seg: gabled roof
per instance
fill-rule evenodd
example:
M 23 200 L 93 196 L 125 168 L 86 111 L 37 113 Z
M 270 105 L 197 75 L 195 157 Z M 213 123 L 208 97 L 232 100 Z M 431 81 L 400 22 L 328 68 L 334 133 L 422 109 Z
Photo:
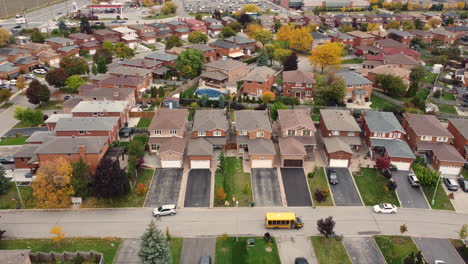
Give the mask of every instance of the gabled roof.
M 229 59 L 223 59 L 219 60 L 206 64 L 206 67 L 209 67 L 219 69 L 225 71 L 227 71 L 235 69 L 241 67 L 247 66 L 247 64 L 243 62 L 235 60 Z
M 128 59 L 124 60 L 121 64 L 125 66 L 136 67 L 140 67 L 151 68 L 161 64 L 161 62 L 155 60 L 151 60 L 139 58 L 134 58 L 132 59 Z
M 416 65 L 420 64 L 413 58 L 404 54 L 395 54 L 391 55 L 384 55 L 384 58 L 385 64 L 398 64 L 412 65 Z
M 35 142 L 44 142 L 53 137 L 55 137 L 56 133 L 53 131 L 35 131 L 30 137 L 26 139 L 26 143 Z
M 152 72 L 150 69 L 134 67 L 126 66 L 119 66 L 114 68 L 113 68 L 108 71 L 109 74 L 130 75 L 128 76 L 145 76 L 152 73 Z
M 235 35 L 237 36 L 232 36 L 226 39 L 225 40 L 225 41 L 233 43 L 242 45 L 243 44 L 255 43 L 255 41 L 250 39 L 239 36 Z
M 405 158 L 414 159 L 415 159 L 415 155 L 406 142 L 398 139 L 387 139 L 375 138 L 371 138 L 370 140 L 372 148 L 373 147 L 384 147 L 389 157 Z
M 45 124 L 52 123 L 57 123 L 59 119 L 64 118 L 71 118 L 73 117 L 72 114 L 53 114 L 49 116 L 47 120 L 44 121 Z
M 96 35 L 104 36 L 109 35 L 115 35 L 119 33 L 106 29 L 100 29 L 102 30 L 98 30 L 93 33 Z
M 165 53 L 159 52 L 155 52 L 145 56 L 145 58 L 150 59 L 156 60 L 169 62 L 174 61 L 177 59 L 177 56 L 172 54 Z
M 3 48 L 1 49 L 0 50 L 0 55 L 6 55 L 4 56 L 11 55 L 23 54 L 27 54 L 29 53 L 28 51 L 14 48 Z
M 361 132 L 361 129 L 349 110 L 321 109 L 320 114 L 325 125 L 328 131 L 348 131 Z
M 374 36 L 365 32 L 361 31 L 350 31 L 352 32 L 347 32 L 347 34 L 358 38 L 374 38 Z
M 81 101 L 76 107 L 72 109 L 72 113 L 84 113 L 97 112 L 95 113 L 102 112 L 113 112 L 122 113 L 125 109 L 127 107 L 128 103 L 127 101 Z M 106 89 L 108 88 L 103 88 Z
M 187 148 L 187 155 L 190 156 L 212 156 L 213 154 L 213 145 L 204 138 L 200 137 L 201 138 L 191 139 L 189 140 Z
M 279 147 L 281 155 L 306 155 L 307 153 L 305 149 L 304 144 L 298 140 L 294 137 L 281 137 L 279 138 L 278 139 L 279 143 Z
M 365 114 L 364 118 L 366 122 L 367 126 L 371 132 L 389 132 L 398 131 L 405 134 L 405 131 L 392 112 L 369 111 L 368 110 Z
M 394 66 L 388 65 L 381 65 L 367 71 L 370 73 L 379 74 L 387 74 L 400 77 L 400 78 L 404 79 L 408 79 L 409 76 L 411 72 L 411 70 Z
M 453 32 L 449 31 L 442 28 L 437 28 L 439 29 L 434 29 L 432 32 L 433 34 L 442 35 L 447 37 L 451 37 L 457 35 Z
M 299 70 L 294 70 L 296 71 L 284 71 L 283 74 L 283 82 L 286 83 L 290 82 L 291 83 L 315 83 L 315 77 L 314 79 L 315 74 L 312 72 L 307 72 Z
M 107 143 L 108 137 L 97 136 L 89 137 L 83 136 L 85 137 L 55 137 L 40 145 L 35 152 L 35 154 L 75 154 L 80 153 L 79 145 L 84 146 L 85 153 L 90 154 L 101 153 L 102 149 Z
M 35 151 L 39 148 L 40 144 L 26 144 L 24 145 L 23 145 L 14 152 L 12 156 L 15 158 L 30 158 L 34 156 L 35 156 Z
M 384 52 L 384 54 L 388 55 L 401 54 L 407 55 L 410 56 L 417 56 L 421 54 L 415 50 L 409 48 L 397 47 L 395 48 L 386 48 Z
M 150 125 L 149 130 L 165 130 L 178 129 L 185 130 L 185 125 L 188 117 L 188 113 L 187 109 L 158 109 L 152 120 Z
M 60 118 L 57 122 L 55 129 L 55 131 L 110 131 L 114 128 L 117 123 L 119 119 L 118 117 L 73 117 L 69 118 Z
M 333 32 L 335 33 L 331 33 L 328 35 L 336 38 L 339 39 L 352 39 L 350 40 L 354 39 L 354 37 L 350 35 L 348 35 L 344 33 L 338 32 Z
M 112 75 L 105 75 L 104 79 L 100 80 L 99 83 L 104 84 L 116 85 L 121 86 L 128 86 L 135 87 L 139 86 L 142 82 L 144 78 L 137 76 L 132 76 Z
M 355 72 L 351 71 L 347 71 L 345 72 L 339 72 L 334 74 L 337 76 L 342 77 L 346 84 L 347 85 L 366 85 L 371 84 L 373 83 L 359 74 Z
M 26 64 L 24 65 L 29 64 L 36 63 L 38 62 L 36 58 L 32 56 L 28 56 L 26 57 L 22 57 L 17 59 L 14 63 L 17 64 Z
M 46 42 L 50 42 L 62 44 L 66 44 L 74 41 L 72 40 L 67 38 L 59 37 L 53 37 L 45 39 Z
M 213 51 L 215 50 L 215 48 L 210 46 L 207 44 L 194 44 L 187 47 L 198 50 L 202 52 Z
M 221 48 L 228 49 L 234 48 L 238 46 L 237 45 L 227 41 L 221 40 L 216 40 L 215 42 L 209 43 L 209 45 Z
M 240 110 L 235 112 L 235 120 L 236 124 L 235 126 L 237 131 L 251 131 L 259 129 L 267 131 L 272 132 L 270 121 L 267 112 L 260 110 Z
M 385 39 L 379 40 L 374 43 L 375 46 L 381 46 L 382 48 L 395 47 L 406 47 L 406 45 L 390 38 Z
M 272 141 L 264 138 L 257 138 L 248 141 L 249 155 L 272 155 L 276 154 L 276 152 Z
M 304 127 L 314 132 L 316 129 L 309 113 L 308 110 L 302 109 L 279 109 L 278 112 L 278 122 L 282 130 L 294 129 L 300 126 Z
M 311 34 L 314 40 L 324 39 L 328 39 L 328 36 L 319 32 L 317 32 L 313 31 L 312 33 L 311 31 Z
M 244 77 L 242 80 L 247 81 L 263 82 L 267 82 L 276 72 L 276 71 L 266 66 L 262 66 L 256 68 Z
M 410 30 L 410 31 L 413 35 L 420 36 L 430 36 L 432 35 L 430 31 L 423 30 L 413 29 L 415 30 Z
M 349 145 L 349 144 L 344 141 L 339 137 L 324 137 L 323 140 L 326 150 L 328 154 L 333 153 L 335 153 L 341 151 L 352 154 L 353 153 Z
M 169 26 L 165 24 L 159 23 L 152 23 L 147 26 L 150 26 L 156 28 L 168 28 Z
M 89 89 L 81 89 L 82 86 L 80 86 L 80 92 L 81 96 L 95 97 L 99 97 L 107 99 L 118 98 L 126 98 L 130 95 L 134 93 L 132 89 L 124 88 L 100 88 L 96 86 L 91 85 Z
M 162 141 L 159 149 L 159 153 L 160 155 L 166 152 L 175 152 L 180 154 L 183 155 L 185 150 L 186 140 L 183 138 L 175 137 L 171 137 L 169 138 L 164 138 L 164 141 Z
M 75 49 L 79 49 L 80 48 L 76 45 L 71 45 L 67 46 L 61 47 L 57 50 L 60 51 L 67 52 L 71 51 Z
M 0 64 L 0 72 L 9 72 L 17 70 L 19 70 L 19 67 L 14 66 L 14 64 L 8 62 L 6 63 Z
M 430 115 L 407 114 L 405 117 L 406 120 L 417 136 L 423 136 L 423 135 L 427 136 L 446 137 L 453 138 L 450 132 L 444 127 L 442 125 L 436 116 Z
M 199 76 L 204 78 L 211 79 L 221 81 L 228 79 L 228 76 L 225 74 L 219 71 L 215 70 L 216 71 L 210 71 L 202 73 L 202 74 Z
M 197 110 L 195 113 L 193 123 L 193 131 L 210 131 L 215 129 L 219 129 L 227 132 L 228 126 L 228 122 L 224 110 L 220 110 Z
M 465 139 L 468 139 L 468 119 L 464 119 L 453 118 L 449 119 L 449 121 L 458 131 Z

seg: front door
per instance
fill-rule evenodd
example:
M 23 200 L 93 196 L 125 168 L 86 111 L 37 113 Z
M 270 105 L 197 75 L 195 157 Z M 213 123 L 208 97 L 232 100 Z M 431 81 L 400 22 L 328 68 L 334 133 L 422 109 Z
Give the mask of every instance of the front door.
M 301 97 L 301 93 L 300 92 L 296 92 L 296 97 L 299 98 Z
M 358 94 L 358 99 L 361 100 L 362 98 L 362 94 Z

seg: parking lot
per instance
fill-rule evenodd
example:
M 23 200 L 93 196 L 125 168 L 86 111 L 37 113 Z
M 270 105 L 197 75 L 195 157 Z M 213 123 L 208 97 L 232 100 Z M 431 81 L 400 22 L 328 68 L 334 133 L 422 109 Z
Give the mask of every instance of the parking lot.
M 428 263 L 433 263 L 437 260 L 441 260 L 448 264 L 463 264 L 464 262 L 456 250 L 452 245 L 448 239 L 430 238 L 421 238 L 415 237 L 414 240 L 417 246 L 421 251 L 423 256 Z
M 252 169 L 252 179 L 253 191 L 255 206 L 265 206 L 263 207 L 272 206 L 282 206 L 282 201 L 281 197 L 279 183 L 276 168 L 258 168 L 256 169 Z
M 348 168 L 326 168 L 327 176 L 328 179 L 328 174 L 330 169 L 334 169 L 337 175 L 338 180 L 338 184 L 332 185 L 331 183 L 330 186 L 331 192 L 336 206 L 361 206 L 363 205 L 357 189 L 352 177 Z
M 188 179 L 186 191 L 185 196 L 184 207 L 209 207 L 210 203 L 211 178 L 211 171 L 208 169 L 191 169 L 188 175 Z
M 303 168 L 281 168 L 281 174 L 287 202 L 287 206 L 312 206 L 311 198 L 305 175 Z
M 182 177 L 183 169 L 171 168 L 167 168 L 165 169 L 157 169 L 150 188 L 148 194 L 147 199 L 145 203 L 145 207 L 154 207 L 165 204 L 177 204 L 180 188 L 181 181 Z
M 396 190 L 399 198 L 400 199 L 400 203 L 403 208 L 418 208 L 429 209 L 429 206 L 426 200 L 421 188 L 416 188 L 411 186 L 409 182 L 407 177 L 410 172 L 408 171 L 392 171 L 392 179 L 396 182 L 398 186 Z
M 268 9 L 274 12 L 286 12 L 284 8 L 267 1 L 238 0 L 233 0 L 211 1 L 207 0 L 193 1 L 186 1 L 182 1 L 182 7 L 185 12 L 192 13 L 214 13 L 215 10 L 234 12 L 241 11 L 244 5 L 254 3 L 264 12 Z
M 377 245 L 372 237 L 345 237 L 343 241 L 346 250 L 353 264 L 365 264 L 369 263 L 378 264 L 385 264 L 386 262 L 381 253 Z

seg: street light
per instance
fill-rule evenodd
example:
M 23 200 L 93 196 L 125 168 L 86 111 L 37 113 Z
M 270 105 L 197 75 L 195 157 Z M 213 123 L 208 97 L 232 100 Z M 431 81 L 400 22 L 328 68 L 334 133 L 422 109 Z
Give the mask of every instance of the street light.
M 438 186 L 441 178 L 440 171 L 438 174 L 438 178 L 434 192 L 431 203 L 432 207 L 433 206 L 435 202 L 435 196 L 437 192 Z
M 23 203 L 23 202 L 21 194 L 19 190 L 19 189 L 16 179 L 14 171 L 16 169 L 12 168 L 11 171 L 12 169 L 12 174 L 18 194 L 20 201 L 22 207 Z
M 238 201 L 236 201 L 236 242 L 238 242 L 238 234 L 239 236 L 238 229 Z

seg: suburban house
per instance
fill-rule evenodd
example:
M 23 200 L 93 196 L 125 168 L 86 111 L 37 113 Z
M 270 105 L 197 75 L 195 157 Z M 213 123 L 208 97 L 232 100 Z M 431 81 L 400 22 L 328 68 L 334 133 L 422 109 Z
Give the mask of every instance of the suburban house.
M 94 36 L 97 38 L 95 39 L 99 41 L 102 43 L 106 41 L 108 41 L 114 43 L 118 43 L 120 40 L 119 33 L 117 32 L 106 29 L 102 29 L 94 32 Z
M 72 118 L 72 114 L 70 113 L 65 113 L 63 114 L 53 114 L 48 117 L 44 122 L 48 129 L 48 131 L 54 131 L 57 123 L 59 119 L 64 118 Z M 69 109 L 70 111 L 71 113 L 71 109 Z
M 388 37 L 392 39 L 402 43 L 408 46 L 410 46 L 409 45 L 411 41 L 415 36 L 409 32 L 392 28 L 392 29 L 387 30 L 388 34 Z
M 278 110 L 278 128 L 280 137 L 278 139 L 279 143 L 281 166 L 284 167 L 302 167 L 305 160 L 306 160 L 308 153 L 313 153 L 317 144 L 315 135 L 316 129 L 310 117 L 309 111 L 301 109 L 285 110 Z
M 165 31 L 170 30 L 170 27 L 168 25 L 160 23 L 150 23 L 152 24 L 148 24 L 148 26 L 152 27 L 155 32 Z
M 327 138 L 323 138 L 324 148 L 325 155 L 327 160 L 327 165 L 330 167 L 348 167 L 350 163 L 353 152 L 348 144 L 344 141 L 338 137 L 329 137 Z
M 242 88 L 242 93 L 253 96 L 260 96 L 267 91 L 271 91 L 271 88 L 275 80 L 275 75 L 276 71 L 266 66 L 261 66 L 263 67 L 258 67 L 253 70 L 242 79 L 243 83 Z
M 70 46 L 75 45 L 74 41 L 68 38 L 58 37 L 53 37 L 45 39 L 45 44 L 49 45 L 51 47 L 56 51 L 57 51 L 61 48 L 68 46 Z
M 107 73 L 110 75 L 117 76 L 127 76 L 140 77 L 144 79 L 144 82 L 149 84 L 152 80 L 153 76 L 152 74 L 152 70 L 145 68 L 136 67 L 128 66 L 120 66 L 113 68 L 109 69 Z
M 431 43 L 433 36 L 431 32 L 430 31 L 414 29 L 415 30 L 410 30 L 409 32 L 414 35 L 414 37 L 420 38 L 421 39 L 426 43 Z
M 233 36 L 226 39 L 224 40 L 226 41 L 236 45 L 240 47 L 243 53 L 248 56 L 252 56 L 255 51 L 256 46 L 255 41 L 250 39 L 239 36 Z
M 236 59 L 238 59 L 242 58 L 245 54 L 242 50 L 242 48 L 236 44 L 229 42 L 225 40 L 216 40 L 215 42 L 209 43 L 210 46 L 215 48 L 216 50 L 217 57 L 222 57 L 224 56 Z
M 339 72 L 335 74 L 338 77 L 342 77 L 346 85 L 346 94 L 344 100 L 345 102 L 362 104 L 369 101 L 371 97 L 372 87 L 372 82 L 355 72 L 351 71 L 344 72 Z
M 406 137 L 409 145 L 417 155 L 421 155 L 426 158 L 428 164 L 432 165 L 434 169 L 442 174 L 453 175 L 459 175 L 463 166 L 466 161 L 451 143 L 455 137 L 440 123 L 436 116 L 430 115 L 406 114 L 403 120 L 402 125 L 406 132 Z
M 299 70 L 293 71 L 283 71 L 283 96 L 296 97 L 301 99 L 308 98 L 314 98 L 315 92 L 313 88 L 313 84 L 315 83 L 315 75 L 311 72 L 307 72 Z
M 311 33 L 313 40 L 311 47 L 312 49 L 325 43 L 330 41 L 330 38 L 325 34 L 323 34 L 319 32 L 313 32 L 315 31 L 311 32 Z
M 20 49 L 14 48 L 1 48 L 0 51 L 0 56 L 6 58 L 7 61 L 12 63 L 18 59 L 19 58 L 23 57 L 30 56 L 30 54 L 28 51 Z
M 338 32 L 333 32 L 328 35 L 330 38 L 331 42 L 339 42 L 346 46 L 353 46 L 354 41 L 354 37 L 350 35 L 344 33 Z
M 21 57 L 14 61 L 15 66 L 19 67 L 20 71 L 27 73 L 32 71 L 34 66 L 37 66 L 39 63 L 35 56 L 28 56 L 26 57 Z
M 190 46 L 189 47 L 189 48 L 198 50 L 203 53 L 204 58 L 203 61 L 205 63 L 213 62 L 213 61 L 217 60 L 216 49 L 206 44 L 194 44 Z
M 335 25 L 335 26 L 339 27 L 339 26 L 347 24 L 350 25 L 353 23 L 353 18 L 350 16 L 346 14 L 339 14 L 335 16 L 334 15 Z
M 377 83 L 376 82 L 376 76 L 381 74 L 385 74 L 395 76 L 401 78 L 406 85 L 409 86 L 410 82 L 409 77 L 411 70 L 390 65 L 381 65 L 369 70 L 365 69 L 362 70 L 367 71 L 367 76 L 365 76 L 367 79 L 374 83 L 374 86 L 378 87 Z
M 72 56 L 78 56 L 80 48 L 76 45 L 71 45 L 69 46 L 65 46 L 57 49 L 57 51 L 61 56 L 62 57 L 74 55 Z
M 90 35 L 82 33 L 74 33 L 69 35 L 68 34 L 68 38 L 72 40 L 76 45 L 80 46 L 84 43 L 94 41 L 96 41 L 96 39 L 94 35 Z
M 154 33 L 155 29 L 155 28 L 148 25 L 142 24 L 137 24 L 135 25 L 129 25 L 128 28 L 129 28 L 136 31 L 136 34 L 139 35 L 145 33 Z
M 182 28 L 177 28 L 173 30 L 173 34 L 181 38 L 182 39 L 187 39 L 189 35 L 191 32 L 190 28 L 186 27 Z
M 390 38 L 385 38 L 387 39 L 382 39 L 374 42 L 374 46 L 380 49 L 391 48 L 403 48 L 407 47 L 406 45 L 402 43 Z
M 16 46 L 20 49 L 22 49 L 28 51 L 31 55 L 36 56 L 40 53 L 51 49 L 49 45 L 38 43 L 28 42 L 26 43 L 21 43 L 23 44 Z
M 54 130 L 58 137 L 66 136 L 71 137 L 80 137 L 85 136 L 90 137 L 94 137 L 98 136 L 103 137 L 107 137 L 109 144 L 117 140 L 118 140 L 119 122 L 118 124 L 119 117 L 66 117 L 58 119 Z
M 89 86 L 89 88 L 85 88 L 85 85 L 80 86 L 78 96 L 84 101 L 126 101 L 131 108 L 135 103 L 135 95 L 131 89 L 121 88 L 107 88 L 103 89 L 96 86 L 87 84 L 86 86 Z
M 39 166 L 35 152 L 38 148 L 39 148 L 40 144 L 26 144 L 21 146 L 14 152 L 12 156 L 14 161 L 15 167 L 15 169 L 29 169 L 33 170 L 38 168 Z
M 51 66 L 57 67 L 59 66 L 60 58 L 60 54 L 59 54 L 52 50 L 46 50 L 48 51 L 43 51 L 38 54 L 37 56 L 39 63 L 44 64 L 48 63 Z
M 140 98 L 145 92 L 150 83 L 149 80 L 139 76 L 115 75 L 105 75 L 103 79 L 95 81 L 93 82 L 101 88 L 126 88 L 131 89 L 134 93 L 136 97 Z
M 193 118 L 192 137 L 195 138 L 203 137 L 210 143 L 211 143 L 213 148 L 222 148 L 226 145 L 227 139 L 227 135 L 229 127 L 225 111 L 221 109 L 222 110 L 197 110 Z
M 212 144 L 202 137 L 198 138 L 193 138 L 188 141 L 187 150 L 187 156 L 189 160 L 189 169 L 210 169 L 212 165 L 213 153 L 213 149 Z
M 272 168 L 276 152 L 272 141 L 271 140 L 272 129 L 267 111 L 245 110 L 235 111 L 235 121 L 236 143 L 238 149 L 238 153 L 244 157 L 247 155 L 250 163 L 250 168 Z
M 445 44 L 453 44 L 454 42 L 457 38 L 457 34 L 455 33 L 442 28 L 437 28 L 432 31 L 433 39 L 436 39 L 441 41 Z
M 79 48 L 83 50 L 88 50 L 88 51 L 90 55 L 94 55 L 98 49 L 102 46 L 100 42 L 96 40 L 93 41 L 85 42 L 79 45 Z
M 353 47 L 362 46 L 372 46 L 375 40 L 375 37 L 372 35 L 368 33 L 360 31 L 352 31 L 345 34 L 347 34 L 353 37 L 354 37 L 353 42 Z
M 371 69 L 383 65 L 388 65 L 396 67 L 399 67 L 411 70 L 413 68 L 418 66 L 419 62 L 412 57 L 404 54 L 397 54 L 391 55 L 381 54 L 373 56 L 374 55 L 368 55 L 366 60 L 363 63 L 363 68 Z
M 391 164 L 397 168 L 398 170 L 409 171 L 412 163 L 415 159 L 415 156 L 411 149 L 405 141 L 406 132 L 396 118 L 392 112 L 366 111 L 362 120 L 362 127 L 365 141 L 371 150 L 370 152 L 371 158 L 375 160 L 378 157 L 389 157 Z
M 181 21 L 173 20 L 172 21 L 166 22 L 166 23 L 172 31 L 173 30 L 183 28 L 187 28 L 188 26 L 187 24 Z
M 20 68 L 15 66 L 14 64 L 9 62 L 5 62 L 5 63 L 0 64 L 0 79 L 3 79 L 14 78 L 20 75 Z
M 468 161 L 468 119 L 449 119 L 448 127 L 448 131 L 452 134 L 454 138 L 452 143 L 453 145 L 462 156 Z
M 158 52 L 154 52 L 144 57 L 145 59 L 157 61 L 161 62 L 161 66 L 166 66 L 171 65 L 175 67 L 176 66 L 175 64 L 177 57 L 176 55 L 166 53 Z
M 411 15 L 404 13 L 396 13 L 398 14 L 393 14 L 393 15 L 395 18 L 395 20 L 401 23 L 405 21 L 412 21 L 416 18 Z
M 195 19 L 185 19 L 184 22 L 188 24 L 188 26 L 192 32 L 195 31 L 197 31 L 205 33 L 207 30 L 206 26 L 204 21 L 200 21 Z
M 220 88 L 229 83 L 234 83 L 238 81 L 248 74 L 250 70 L 247 64 L 243 62 L 230 59 L 223 59 L 212 62 L 205 65 L 205 71 L 201 75 L 200 84 L 216 88 Z
M 149 127 L 149 138 L 148 142 L 150 153 L 156 153 L 161 161 L 161 168 L 181 168 L 183 165 L 183 161 L 186 142 L 185 134 L 188 116 L 188 111 L 185 109 L 163 109 L 165 108 L 157 110 L 153 118 Z
M 151 70 L 153 70 L 159 67 L 162 63 L 158 61 L 146 59 L 138 58 L 134 58 L 132 59 L 127 59 L 121 62 L 120 65 L 123 66 L 139 68 Z
M 71 111 L 73 117 L 119 117 L 119 128 L 123 126 L 128 121 L 129 117 L 130 106 L 127 101 L 93 101 L 83 101 L 79 102 L 77 106 Z

